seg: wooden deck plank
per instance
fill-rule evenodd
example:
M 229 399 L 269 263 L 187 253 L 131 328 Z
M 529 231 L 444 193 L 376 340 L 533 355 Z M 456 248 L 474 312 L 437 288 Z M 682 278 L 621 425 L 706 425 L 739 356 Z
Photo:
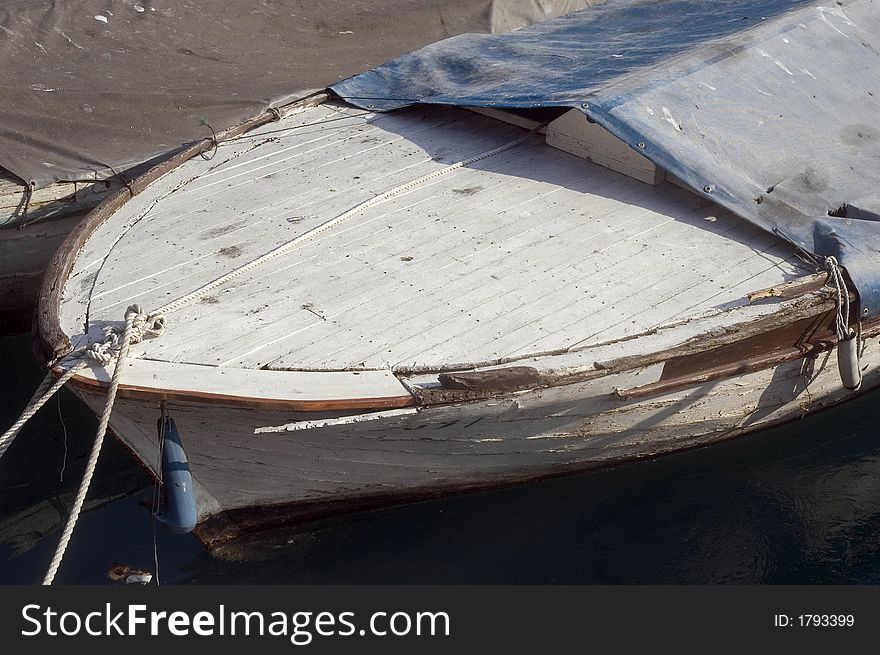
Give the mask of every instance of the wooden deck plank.
M 748 292 L 786 280 L 790 250 L 775 238 L 669 183 L 654 188 L 549 147 L 536 135 L 512 149 L 427 182 L 363 212 L 169 316 L 171 331 L 139 349 L 134 356 L 239 369 L 267 367 L 313 370 L 419 368 L 515 357 L 619 338 L 745 298 Z M 108 322 L 118 322 L 129 302 L 153 309 L 259 256 L 379 193 L 524 134 L 524 130 L 461 110 L 414 109 L 379 117 L 367 114 L 339 117 L 333 108 L 324 107 L 298 114 L 287 133 L 284 122 L 265 126 L 243 141 L 219 148 L 220 163 L 192 160 L 130 203 L 92 237 L 65 294 L 64 325 L 75 326 L 82 320 L 89 294 L 92 337 Z M 122 224 L 134 226 L 119 237 Z
M 93 297 L 98 309 L 141 299 L 130 291 L 149 277 L 155 289 L 164 284 L 175 285 L 181 277 L 197 281 L 204 260 L 224 248 L 234 248 L 244 256 L 256 256 L 292 238 L 302 231 L 375 195 L 370 184 L 383 184 L 382 190 L 444 166 L 422 153 L 414 143 L 399 151 L 382 151 L 381 157 L 358 146 L 349 158 L 361 155 L 364 161 L 349 168 L 336 167 L 330 176 L 318 170 L 326 164 L 338 164 L 344 159 L 335 151 L 328 152 L 329 162 L 313 162 L 307 174 L 300 170 L 287 171 L 290 177 L 255 180 L 242 191 L 236 185 L 225 190 L 225 195 L 215 199 L 183 195 L 190 185 L 169 197 L 164 214 L 154 211 L 149 214 L 150 226 L 157 234 L 166 230 L 169 236 L 162 243 L 164 259 L 174 262 L 173 266 L 159 270 L 165 277 L 151 270 L 151 260 L 125 262 L 125 276 L 117 276 L 123 281 L 114 285 L 113 268 L 108 268 L 108 285 L 98 284 Z M 521 130 L 509 126 L 501 133 L 487 134 L 477 126 L 470 125 L 456 139 L 443 142 L 443 149 L 455 160 L 496 146 L 516 136 Z M 192 247 L 192 239 L 180 239 L 179 230 L 193 219 L 202 223 L 219 214 L 238 218 L 234 229 L 229 229 L 229 224 L 212 224 L 195 231 L 198 239 L 203 239 L 218 250 L 201 250 L 197 256 L 186 256 Z M 316 216 L 299 224 L 286 222 L 286 212 L 273 211 L 272 217 L 266 216 L 266 198 L 278 198 L 278 188 L 285 191 L 293 187 L 292 199 L 299 204 L 295 212 L 309 214 L 314 208 Z M 388 171 L 378 179 L 352 185 L 352 177 L 368 177 L 371 170 Z M 441 116 L 423 126 L 425 132 L 435 131 L 450 120 Z M 215 268 L 205 272 L 205 281 L 225 270 Z M 422 135 L 428 143 L 440 140 L 441 130 L 435 135 Z M 227 270 L 238 266 L 241 262 L 228 262 Z M 124 238 L 116 247 L 124 248 L 127 242 Z M 132 245 L 136 246 L 138 237 L 132 235 Z M 405 162 L 393 170 L 393 162 Z M 401 142 L 403 137 L 395 136 L 395 141 Z

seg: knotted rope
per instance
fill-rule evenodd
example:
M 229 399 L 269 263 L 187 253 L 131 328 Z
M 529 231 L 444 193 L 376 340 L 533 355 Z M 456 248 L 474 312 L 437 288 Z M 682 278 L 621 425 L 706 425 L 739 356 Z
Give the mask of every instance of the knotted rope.
M 104 339 L 69 354 L 68 359 L 77 357 L 81 360 L 73 364 L 53 383 L 53 373 L 48 373 L 36 390 L 21 416 L 0 438 L 0 458 L 4 454 L 24 425 L 75 373 L 86 366 L 88 357 L 105 366 L 116 360 L 104 409 L 100 419 L 96 436 L 83 478 L 58 546 L 43 583 L 48 586 L 52 583 L 59 567 L 78 519 L 93 476 L 117 393 L 124 361 L 131 345 L 149 337 L 159 336 L 165 331 L 167 324 L 164 316 L 157 313 L 148 315 L 137 305 L 132 305 L 126 310 L 124 328 L 113 326 L 104 329 Z
M 70 378 L 87 365 L 86 361 L 82 359 L 70 367 L 56 380 L 51 372 L 46 375 L 16 422 L 0 436 L 0 457 L 1 459 L 22 428 L 36 413 Z M 87 348 L 78 350 L 68 355 L 68 359 L 75 357 L 87 357 L 105 366 L 112 362 L 121 350 L 124 341 L 123 335 L 125 328 L 111 326 L 104 329 L 104 340 L 90 344 Z M 137 343 L 148 337 L 160 336 L 166 330 L 167 322 L 163 315 L 154 313 L 147 316 L 138 305 L 131 305 L 126 312 L 126 325 L 131 315 L 131 326 L 128 344 Z
M 126 311 L 124 328 L 109 328 L 105 330 L 105 339 L 99 343 L 100 348 L 93 348 L 94 344 L 84 351 L 86 355 L 106 365 L 115 358 L 115 366 L 112 376 L 105 406 L 100 419 L 97 432 L 82 481 L 56 551 L 42 585 L 51 585 L 59 567 L 78 519 L 94 473 L 117 393 L 124 361 L 128 354 L 130 344 L 142 341 L 145 336 L 155 336 L 163 333 L 167 324 L 161 315 L 146 315 L 138 305 L 131 305 Z
M 847 289 L 845 279 L 843 275 L 842 270 L 837 260 L 834 256 L 827 256 L 824 262 L 824 268 L 829 271 L 829 281 L 834 285 L 836 293 L 836 300 L 837 314 L 835 323 L 838 340 L 843 341 L 849 339 L 852 335 L 849 323 L 850 307 L 849 293 Z
M 148 315 L 136 304 L 130 306 L 126 312 L 126 326 L 122 328 L 115 326 L 109 326 L 104 329 L 104 337 L 103 341 L 91 343 L 85 350 L 86 356 L 105 366 L 110 363 L 121 350 L 123 343 L 126 345 L 140 343 L 144 338 L 159 336 L 165 332 L 167 326 L 167 322 L 163 314 L 155 313 Z M 122 338 L 125 330 L 129 329 L 128 322 L 129 313 L 133 316 L 128 339 Z

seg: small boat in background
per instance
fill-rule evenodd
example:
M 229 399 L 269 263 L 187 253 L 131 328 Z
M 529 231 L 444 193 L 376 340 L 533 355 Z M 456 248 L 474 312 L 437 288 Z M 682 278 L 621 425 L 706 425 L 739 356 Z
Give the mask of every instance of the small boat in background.
M 876 221 L 871 221 L 880 169 L 856 134 L 876 134 L 876 102 L 866 91 L 880 76 L 878 33 L 880 14 L 871 2 L 830 9 L 807 1 L 720 2 L 611 0 L 600 6 L 500 36 L 464 36 L 440 42 L 223 134 L 213 159 L 200 158 L 205 143 L 157 166 L 133 183 L 135 196 L 116 194 L 94 211 L 58 250 L 45 281 L 35 331 L 36 347 L 57 376 L 82 363 L 82 352 L 118 328 L 128 305 L 137 304 L 140 323 L 156 326 L 155 336 L 134 344 L 124 363 L 110 427 L 146 467 L 161 478 L 159 416 L 174 418 L 192 475 L 197 511 L 196 534 L 213 546 L 247 532 L 336 513 L 560 475 L 717 442 L 830 407 L 880 384 Z M 69 383 L 83 402 L 100 412 L 114 368 L 112 357 L 76 370 Z M 805 138 L 837 120 L 822 140 Z M 822 61 L 807 57 L 824 43 Z M 845 117 L 834 98 L 847 96 Z M 858 60 L 858 80 L 846 77 Z
M 0 297 L 3 301 L 0 316 L 0 335 L 29 330 L 34 302 L 37 297 L 45 268 L 56 249 L 79 220 L 106 197 L 123 186 L 121 182 L 113 180 L 69 182 L 63 181 L 33 190 L 0 168 Z

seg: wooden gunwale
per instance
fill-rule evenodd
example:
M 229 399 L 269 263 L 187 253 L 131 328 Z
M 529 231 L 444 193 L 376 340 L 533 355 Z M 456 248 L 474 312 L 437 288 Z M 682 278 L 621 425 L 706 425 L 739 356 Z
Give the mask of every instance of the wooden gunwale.
M 593 370 L 573 371 L 564 369 L 545 371 L 520 366 L 506 367 L 441 376 L 441 380 L 454 379 L 454 383 L 432 392 L 396 396 L 293 400 L 158 387 L 149 387 L 121 382 L 119 397 L 302 412 L 364 411 L 447 404 L 478 400 L 533 389 L 563 386 L 663 362 L 664 370 L 659 381 L 638 387 L 615 390 L 620 400 L 634 400 L 707 382 L 735 377 L 806 357 L 813 357 L 832 348 L 836 339 L 833 327 L 835 307 L 825 290 L 806 292 L 801 302 L 773 315 L 731 327 L 724 334 L 697 337 L 667 350 L 598 363 Z M 71 378 L 71 384 L 87 391 L 106 390 L 108 382 L 78 374 Z M 880 331 L 880 320 L 864 324 L 863 330 L 866 337 Z M 55 366 L 52 372 L 59 377 L 64 368 Z
M 417 404 L 414 398 L 410 395 L 382 397 L 347 398 L 312 400 L 290 400 L 254 397 L 206 392 L 197 392 L 126 384 L 121 381 L 117 393 L 118 397 L 145 400 L 166 401 L 240 407 L 254 409 L 283 410 L 303 412 L 324 412 L 331 411 L 392 409 L 409 407 Z M 84 390 L 104 392 L 109 387 L 108 383 L 75 374 L 68 383 Z M 64 371 L 60 366 L 52 369 L 53 376 L 60 377 Z

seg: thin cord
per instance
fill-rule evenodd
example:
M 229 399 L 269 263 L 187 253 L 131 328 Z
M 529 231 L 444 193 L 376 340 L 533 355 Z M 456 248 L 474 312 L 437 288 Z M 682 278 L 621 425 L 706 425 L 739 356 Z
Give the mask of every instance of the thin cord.
M 155 574 L 155 584 L 160 586 L 157 534 L 157 521 L 156 516 L 159 509 L 160 489 L 160 484 L 162 473 L 162 463 L 165 435 L 165 425 L 167 413 L 166 403 L 163 399 L 160 404 L 160 426 L 159 437 L 157 447 L 157 463 L 155 468 L 156 474 L 154 481 L 153 506 L 151 516 L 153 539 L 153 550 Z
M 212 132 L 211 143 L 211 147 L 207 150 L 199 153 L 203 160 L 209 161 L 215 157 L 217 152 L 218 146 L 217 134 L 211 125 L 204 119 L 199 122 L 208 128 Z M 210 156 L 206 155 L 210 152 Z
M 65 421 L 62 414 L 61 405 L 61 395 L 60 393 L 56 396 L 57 400 L 57 407 L 58 415 L 63 431 L 64 455 L 60 476 L 60 483 L 63 483 L 66 467 L 68 455 L 68 434 Z

